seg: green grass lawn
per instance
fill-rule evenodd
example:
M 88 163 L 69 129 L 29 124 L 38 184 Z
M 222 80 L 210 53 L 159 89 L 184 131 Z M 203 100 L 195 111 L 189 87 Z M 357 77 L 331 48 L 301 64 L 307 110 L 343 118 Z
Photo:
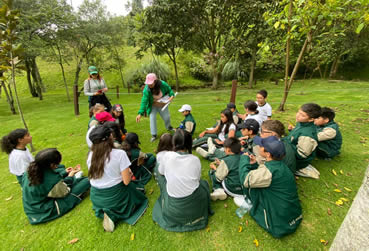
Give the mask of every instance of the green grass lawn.
M 0 215 L 1 249 L 13 250 L 26 249 L 103 249 L 107 250 L 118 249 L 158 249 L 181 250 L 186 249 L 223 250 L 255 249 L 254 239 L 258 240 L 260 248 L 267 250 L 304 249 L 328 249 L 340 225 L 344 218 L 361 183 L 368 161 L 369 105 L 367 95 L 369 88 L 369 82 L 332 82 L 312 80 L 295 82 L 289 96 L 285 112 L 276 112 L 282 96 L 282 85 L 276 86 L 268 82 L 258 82 L 256 89 L 251 90 L 241 86 L 237 91 L 237 107 L 242 112 L 244 100 L 255 99 L 256 90 L 264 88 L 269 92 L 268 102 L 273 106 L 273 118 L 281 120 L 287 127 L 288 121 L 295 121 L 295 114 L 299 106 L 308 102 L 315 102 L 323 106 L 329 106 L 336 110 L 336 120 L 340 125 L 343 137 L 342 155 L 331 161 L 314 160 L 313 164 L 321 173 L 321 178 L 317 180 L 302 178 L 297 180 L 299 195 L 303 210 L 303 222 L 295 233 L 281 239 L 275 239 L 256 224 L 248 214 L 241 220 L 235 214 L 236 207 L 231 199 L 211 203 L 216 215 L 210 217 L 208 229 L 186 233 L 174 233 L 165 231 L 152 221 L 152 208 L 159 195 L 159 189 L 153 178 L 147 185 L 147 191 L 154 190 L 149 196 L 149 208 L 135 226 L 120 223 L 113 233 L 104 233 L 102 226 L 102 221 L 95 217 L 89 197 L 68 214 L 49 223 L 34 226 L 30 225 L 23 211 L 21 191 L 16 179 L 8 170 L 8 155 L 0 153 Z M 73 103 L 66 102 L 64 91 L 60 89 L 45 93 L 43 102 L 24 93 L 20 96 L 25 118 L 29 126 L 36 152 L 48 147 L 57 147 L 63 156 L 63 162 L 67 167 L 80 163 L 84 172 L 87 173 L 86 159 L 88 150 L 85 140 L 88 120 L 88 105 L 85 96 L 80 99 L 81 116 L 74 116 Z M 230 88 L 216 91 L 204 90 L 191 90 L 178 94 L 170 108 L 171 117 L 173 126 L 178 126 L 183 117 L 177 110 L 185 103 L 191 104 L 197 124 L 197 134 L 206 127 L 212 126 L 229 101 Z M 139 133 L 142 151 L 153 152 L 158 142 L 150 143 L 149 118 L 144 119 L 137 125 L 135 119 L 141 98 L 141 94 L 121 95 L 119 101 L 114 94 L 109 94 L 113 103 L 123 103 L 128 131 Z M 19 115 L 11 115 L 3 94 L 0 100 L 0 136 L 22 126 Z M 202 159 L 202 178 L 208 180 L 209 162 Z M 336 206 L 335 201 L 342 197 L 349 199 L 343 206 Z M 165 132 L 162 120 L 158 118 L 159 134 Z M 75 244 L 68 244 L 74 237 L 79 239 Z M 321 239 L 328 241 L 328 245 L 321 244 Z M 337 175 L 332 174 L 332 169 L 336 169 Z M 342 193 L 333 192 L 337 187 Z M 347 192 L 344 187 L 353 190 Z M 134 234 L 134 240 L 129 239 Z M 241 225 L 242 231 L 238 232 Z

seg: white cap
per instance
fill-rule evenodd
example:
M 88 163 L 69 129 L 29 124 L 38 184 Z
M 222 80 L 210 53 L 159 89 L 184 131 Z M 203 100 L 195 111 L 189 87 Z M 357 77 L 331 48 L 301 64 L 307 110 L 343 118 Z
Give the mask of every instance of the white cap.
M 192 109 L 190 105 L 186 104 L 185 104 L 177 111 L 182 112 L 187 111 L 191 111 Z

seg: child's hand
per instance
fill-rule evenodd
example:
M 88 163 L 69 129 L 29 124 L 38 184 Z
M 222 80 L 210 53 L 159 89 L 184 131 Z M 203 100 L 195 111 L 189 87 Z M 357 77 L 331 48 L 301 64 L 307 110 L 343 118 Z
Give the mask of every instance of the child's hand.
M 68 176 L 71 177 L 73 177 L 78 171 L 79 173 L 79 170 L 75 170 L 73 169 L 69 172 Z
M 68 167 L 67 169 L 66 167 L 66 172 L 69 173 L 73 170 L 73 167 Z
M 288 125 L 288 130 L 290 131 L 294 129 L 296 127 L 291 124 Z
M 210 167 L 212 170 L 216 170 L 217 167 L 216 166 L 213 162 L 211 164 L 210 162 Z
M 256 159 L 255 155 L 249 154 L 250 162 L 250 164 L 252 164 L 256 163 Z
M 240 142 L 241 145 L 245 145 L 246 143 L 246 141 L 242 140 Z
M 206 134 L 206 131 L 203 131 L 203 132 L 199 134 L 200 139 L 201 138 L 205 136 L 204 135 Z
M 215 160 L 215 164 L 218 165 L 219 165 L 221 161 L 217 158 Z
M 218 139 L 215 139 L 215 142 L 220 145 L 222 145 L 224 142 Z
M 74 170 L 80 171 L 81 169 L 81 168 L 80 164 L 77 164 L 74 168 Z

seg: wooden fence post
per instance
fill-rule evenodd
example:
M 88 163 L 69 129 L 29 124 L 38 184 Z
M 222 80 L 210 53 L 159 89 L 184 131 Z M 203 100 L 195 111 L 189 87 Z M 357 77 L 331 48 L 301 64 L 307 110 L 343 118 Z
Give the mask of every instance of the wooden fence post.
M 73 87 L 74 101 L 74 111 L 76 116 L 77 116 L 81 113 L 79 113 L 79 108 L 78 97 L 79 99 L 78 85 L 74 85 Z
M 119 99 L 119 86 L 117 84 L 116 89 L 117 99 Z
M 235 104 L 236 97 L 237 85 L 237 80 L 232 80 L 232 89 L 231 93 L 230 102 Z

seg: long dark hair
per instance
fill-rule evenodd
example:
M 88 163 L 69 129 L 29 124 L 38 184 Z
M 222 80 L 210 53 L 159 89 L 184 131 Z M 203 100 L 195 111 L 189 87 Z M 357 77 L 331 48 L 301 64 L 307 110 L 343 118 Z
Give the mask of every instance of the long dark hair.
M 153 89 L 149 88 L 151 91 L 153 95 L 158 95 L 160 93 L 160 89 L 162 82 L 161 84 L 161 80 L 157 79 L 156 79 L 154 83 L 155 83 L 154 87 L 152 88 Z
M 225 134 L 228 134 L 229 130 L 229 128 L 233 123 L 234 125 L 233 117 L 232 113 L 230 109 L 225 109 L 220 113 L 222 114 L 227 118 L 227 122 L 225 123 L 224 124 L 221 120 L 220 123 L 220 124 L 216 133 L 218 134 L 222 131 L 224 126 L 226 126 L 225 129 Z
M 164 133 L 160 138 L 159 143 L 157 148 L 156 153 L 158 153 L 162 151 L 173 151 L 173 147 L 172 136 L 170 133 Z
M 116 123 L 111 121 L 107 121 L 102 125 L 105 127 L 109 128 L 112 132 L 114 139 L 119 142 L 120 145 L 122 142 L 122 135 L 120 131 L 119 125 Z
M 174 147 L 174 151 L 186 150 L 189 152 L 187 153 L 192 153 L 192 138 L 191 134 L 187 131 L 182 129 L 177 129 L 172 139 L 172 142 Z
M 2 137 L 1 142 L 1 150 L 6 153 L 9 154 L 11 153 L 13 149 L 15 149 L 18 143 L 19 143 L 19 139 L 21 139 L 25 137 L 28 133 L 29 132 L 25 129 L 17 129 L 15 130 L 14 130 L 7 135 Z
M 102 177 L 104 173 L 105 162 L 106 160 L 110 161 L 110 154 L 114 146 L 113 141 L 113 140 L 110 136 L 108 139 L 99 143 L 93 144 L 91 148 L 92 153 L 91 164 L 88 174 L 89 179 L 98 179 Z
M 119 119 L 119 125 L 121 130 L 123 131 L 125 128 L 125 120 L 124 111 L 122 105 L 118 104 L 114 104 L 116 105 L 113 105 L 112 109 L 112 117 L 116 119 Z M 114 111 L 116 111 L 118 106 L 120 106 L 122 109 L 121 113 L 119 117 L 116 117 L 114 113 L 113 112 Z
M 31 162 L 28 168 L 28 172 L 29 184 L 31 186 L 38 185 L 42 183 L 43 183 L 44 174 L 44 170 L 50 169 L 54 169 L 53 166 L 59 165 L 62 159 L 61 153 L 55 148 L 48 148 L 41 151 L 35 156 L 35 161 Z

